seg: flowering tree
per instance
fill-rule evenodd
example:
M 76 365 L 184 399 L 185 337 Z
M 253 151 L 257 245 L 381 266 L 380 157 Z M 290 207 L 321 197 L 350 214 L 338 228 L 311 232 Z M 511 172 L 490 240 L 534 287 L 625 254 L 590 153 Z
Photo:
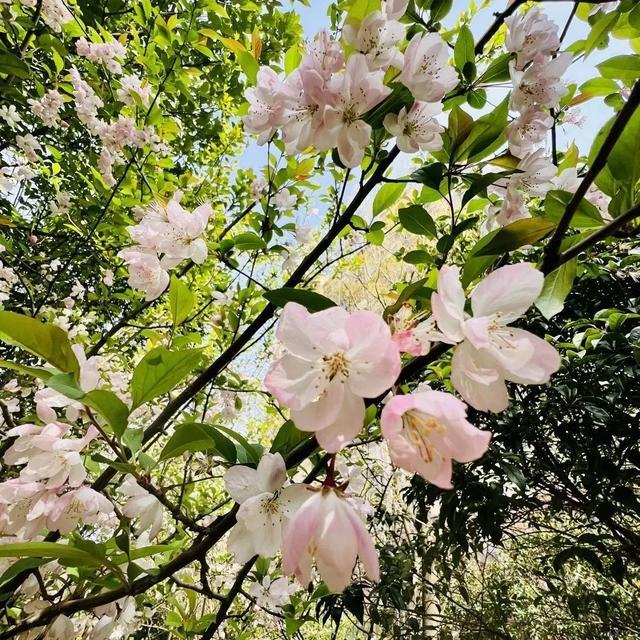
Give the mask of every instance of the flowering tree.
M 233 637 L 534 637 L 524 612 L 501 618 L 500 579 L 527 602 L 532 588 L 512 559 L 529 552 L 517 534 L 523 533 L 551 555 L 538 571 L 574 620 L 596 589 L 622 588 L 607 601 L 625 611 L 602 622 L 636 638 L 640 623 L 627 609 L 638 599 L 638 356 L 637 219 L 640 215 L 640 109 L 640 5 L 633 1 L 471 3 L 457 16 L 451 0 L 348 0 L 331 5 L 317 33 L 304 35 L 297 6 L 288 12 L 277 2 L 4 0 L 0 2 L 0 295 L 2 474 L 0 485 L 0 638 Z M 584 102 L 607 112 L 602 128 L 577 121 L 576 107 Z M 560 587 L 552 581 L 576 560 L 594 574 L 574 574 Z M 544 5 L 563 5 L 563 24 L 551 21 Z M 562 140 L 563 126 L 579 125 L 578 144 Z M 551 636 L 574 632 L 563 616 Z M 484 583 L 486 565 L 499 565 Z M 612 42 L 624 52 L 607 56 Z

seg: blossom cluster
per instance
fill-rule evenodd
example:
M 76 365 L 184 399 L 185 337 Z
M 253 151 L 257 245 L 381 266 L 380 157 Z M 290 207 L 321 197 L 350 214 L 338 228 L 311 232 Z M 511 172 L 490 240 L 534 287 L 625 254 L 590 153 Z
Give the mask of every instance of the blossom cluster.
M 459 83 L 457 74 L 448 62 L 449 55 L 446 43 L 436 33 L 414 34 L 403 53 L 399 47 L 405 36 L 405 25 L 397 21 L 406 9 L 406 3 L 391 3 L 381 11 L 373 12 L 357 24 L 347 23 L 343 29 L 344 39 L 351 51 L 347 57 L 340 43 L 330 38 L 326 32 L 319 33 L 310 45 L 298 68 L 283 80 L 269 67 L 259 69 L 257 86 L 245 92 L 250 105 L 244 120 L 246 130 L 258 135 L 258 144 L 265 144 L 279 129 L 289 153 L 302 152 L 311 146 L 320 152 L 336 148 L 342 163 L 347 167 L 356 167 L 361 163 L 372 133 L 371 127 L 365 120 L 366 114 L 381 103 L 392 91 L 384 84 L 385 74 L 392 66 L 398 70 L 396 80 L 410 90 L 416 101 L 408 112 L 405 107 L 397 114 L 388 114 L 383 125 L 397 138 L 398 146 L 402 151 L 435 150 L 441 147 L 440 133 L 443 129 L 434 118 L 441 110 L 440 100 Z
M 180 203 L 182 193 L 178 192 L 165 204 L 156 202 L 142 212 L 141 219 L 137 225 L 128 227 L 129 234 L 135 243 L 133 247 L 121 251 L 119 255 L 127 264 L 129 271 L 129 285 L 144 292 L 147 300 L 155 299 L 165 290 L 169 283 L 169 275 L 167 270 L 176 266 L 184 259 L 190 259 L 197 264 L 202 264 L 206 258 L 208 253 L 206 242 L 202 237 L 213 210 L 209 204 L 202 204 L 191 212 L 182 207 Z
M 500 412 L 509 404 L 505 380 L 522 384 L 543 384 L 559 368 L 560 360 L 553 346 L 528 331 L 508 326 L 524 314 L 542 291 L 543 274 L 526 262 L 498 268 L 478 284 L 470 295 L 472 316 L 465 313 L 466 299 L 457 267 L 442 267 L 431 303 L 433 317 L 391 329 L 380 316 L 364 310 L 351 313 L 338 306 L 314 313 L 292 301 L 285 306 L 275 334 L 286 350 L 271 366 L 265 378 L 265 387 L 283 405 L 290 409 L 292 419 L 299 429 L 314 433 L 319 445 L 333 455 L 354 441 L 362 429 L 365 416 L 365 398 L 380 398 L 391 389 L 381 416 L 381 432 L 394 464 L 442 488 L 452 488 L 452 461 L 470 462 L 484 455 L 491 437 L 467 421 L 467 404 L 450 393 L 428 389 L 404 395 L 396 387 L 401 368 L 401 351 L 416 355 L 427 354 L 436 340 L 453 345 L 451 383 L 466 402 L 477 409 Z M 256 554 L 269 557 L 282 549 L 284 573 L 296 575 L 303 585 L 310 581 L 313 560 L 330 590 L 341 591 L 348 585 L 357 556 L 371 579 L 379 579 L 378 559 L 364 523 L 369 508 L 335 483 L 332 468 L 321 488 L 297 484 L 283 487 L 287 479 L 285 464 L 278 454 L 266 454 L 256 470 L 240 466 L 230 468 L 225 477 L 226 490 L 240 505 L 227 545 L 240 563 Z

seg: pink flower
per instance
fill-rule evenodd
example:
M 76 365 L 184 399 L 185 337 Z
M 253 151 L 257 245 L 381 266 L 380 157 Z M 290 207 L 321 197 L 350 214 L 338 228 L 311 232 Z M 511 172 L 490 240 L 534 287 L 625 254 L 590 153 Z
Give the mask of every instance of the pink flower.
M 506 136 L 510 152 L 516 157 L 521 158 L 534 150 L 536 146 L 543 142 L 553 124 L 553 118 L 547 113 L 541 109 L 535 106 L 526 109 L 521 115 L 510 123 L 506 130 Z
M 371 70 L 378 69 L 386 69 L 392 65 L 398 68 L 402 68 L 403 56 L 395 46 L 404 38 L 405 28 L 401 23 L 389 19 L 377 10 L 365 17 L 357 27 L 349 23 L 344 24 L 342 33 L 345 40 L 355 50 L 364 54 L 368 65 Z
M 487 276 L 471 293 L 472 318 L 468 318 L 464 312 L 465 298 L 457 267 L 442 267 L 438 282 L 438 292 L 432 295 L 432 309 L 439 328 L 450 340 L 463 343 L 456 347 L 452 360 L 451 382 L 466 402 L 478 409 L 499 412 L 509 404 L 505 380 L 523 384 L 543 384 L 560 367 L 560 358 L 555 349 L 544 340 L 527 331 L 507 326 L 523 315 L 539 296 L 543 286 L 544 275 L 527 262 L 499 268 Z
M 258 135 L 258 145 L 264 144 L 272 138 L 275 132 L 283 123 L 283 112 L 289 97 L 289 90 L 270 67 L 261 67 L 257 76 L 257 86 L 247 89 L 245 95 L 250 104 L 249 111 L 243 119 L 246 130 Z
M 164 515 L 163 506 L 157 498 L 140 486 L 132 475 L 127 474 L 123 482 L 119 488 L 119 492 L 128 498 L 127 502 L 122 509 L 122 513 L 129 518 L 139 518 L 139 532 L 149 530 L 149 539 L 154 539 L 159 533 L 163 524 Z
M 390 134 L 396 136 L 396 144 L 401 151 L 408 153 L 414 153 L 420 150 L 435 151 L 441 149 L 443 144 L 441 134 L 444 129 L 434 117 L 441 112 L 441 103 L 414 102 L 409 111 L 404 106 L 398 114 L 387 114 L 384 119 L 384 126 Z
M 544 149 L 539 149 L 526 155 L 520 161 L 517 166 L 519 173 L 513 175 L 510 179 L 510 184 L 514 186 L 519 186 L 524 185 L 532 195 L 543 197 L 552 186 L 551 180 L 555 177 L 557 169 L 549 157 L 545 155 Z
M 466 405 L 449 393 L 430 390 L 426 392 L 395 396 L 384 407 L 381 417 L 382 434 L 387 441 L 393 463 L 409 472 L 418 473 L 426 480 L 444 489 L 451 489 L 452 460 L 467 462 L 480 458 L 486 451 L 491 437 L 490 433 L 481 431 L 466 420 Z
M 504 20 L 508 28 L 505 44 L 507 51 L 517 54 L 516 61 L 516 67 L 521 70 L 531 61 L 543 62 L 558 50 L 560 46 L 560 42 L 557 25 L 551 21 L 536 7 L 523 14 L 517 13 Z
M 299 68 L 300 72 L 307 72 L 311 70 L 315 71 L 323 81 L 329 80 L 333 74 L 342 69 L 344 65 L 344 59 L 342 47 L 340 43 L 331 39 L 326 31 L 322 30 L 315 37 L 312 43 L 309 44 L 307 53 L 301 61 Z
M 510 107 L 521 113 L 530 107 L 536 106 L 544 108 L 558 108 L 560 99 L 567 93 L 567 88 L 561 78 L 572 62 L 572 54 L 568 52 L 562 52 L 555 58 L 549 61 L 533 63 L 523 72 L 516 69 L 513 62 L 510 67 L 510 72 L 514 88 L 511 95 Z
M 364 156 L 364 151 L 369 142 L 371 134 L 371 127 L 361 119 L 369 110 L 378 104 L 390 93 L 390 89 L 383 84 L 384 71 L 370 71 L 364 55 L 356 53 L 349 58 L 344 73 L 332 77 L 328 84 L 330 91 L 336 96 L 335 105 L 327 105 L 325 112 L 325 122 L 331 137 L 332 146 L 337 146 L 339 155 L 343 164 L 348 167 L 358 167 Z
M 166 270 L 162 267 L 158 258 L 155 254 L 135 249 L 122 250 L 118 255 L 127 263 L 129 271 L 129 277 L 128 281 L 130 286 L 145 292 L 145 299 L 149 301 L 154 299 L 161 295 L 169 284 L 169 275 Z
M 482 224 L 481 231 L 483 235 L 497 228 L 502 227 L 522 219 L 530 218 L 531 215 L 525 205 L 523 195 L 516 189 L 517 185 L 510 183 L 507 188 L 505 194 L 501 207 L 491 206 L 486 210 L 486 217 Z
M 428 102 L 438 102 L 459 83 L 456 71 L 449 64 L 449 51 L 447 45 L 440 36 L 434 33 L 422 34 L 417 33 L 412 38 L 404 53 L 404 63 L 403 68 L 397 80 L 406 86 L 411 92 L 416 100 Z
M 342 592 L 348 585 L 358 555 L 369 578 L 374 581 L 379 581 L 379 564 L 374 545 L 366 528 L 352 501 L 345 497 L 343 493 L 333 488 L 324 487 L 320 490 L 314 491 L 292 519 L 285 535 L 283 546 L 283 572 L 287 575 L 295 575 L 302 585 L 307 586 L 311 580 L 312 564 L 314 560 L 322 579 L 331 592 Z
M 300 429 L 315 432 L 319 444 L 328 452 L 336 452 L 354 439 L 362 427 L 365 408 L 363 397 L 377 397 L 392 386 L 400 373 L 400 357 L 388 327 L 380 317 L 368 311 L 349 313 L 341 308 L 335 307 L 312 314 L 298 303 L 288 303 L 284 308 L 276 334 L 288 351 L 272 365 L 265 379 L 265 386 L 279 402 L 290 408 L 292 418 Z
M 69 533 L 77 527 L 79 523 L 88 524 L 96 524 L 114 512 L 112 503 L 101 494 L 87 486 L 83 486 L 66 493 L 59 497 L 48 514 L 47 521 L 47 528 L 51 531 L 58 531 L 64 535 Z

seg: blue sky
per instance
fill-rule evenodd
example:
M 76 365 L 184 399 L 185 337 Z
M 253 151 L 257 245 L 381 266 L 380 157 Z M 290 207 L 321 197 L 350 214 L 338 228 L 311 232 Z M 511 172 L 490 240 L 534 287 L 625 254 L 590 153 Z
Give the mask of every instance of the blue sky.
M 588 152 L 590 143 L 601 126 L 613 115 L 613 111 L 600 99 L 594 99 L 580 106 L 580 113 L 584 119 L 581 126 L 567 125 L 558 129 L 558 146 L 560 150 L 565 149 L 574 141 L 583 155 Z M 590 78 L 599 75 L 595 65 L 611 56 L 629 52 L 626 42 L 612 39 L 606 50 L 593 52 L 586 60 L 574 63 L 570 70 L 570 81 L 580 84 Z M 329 27 L 330 22 L 326 12 L 330 4 L 330 0 L 311 0 L 312 6 L 307 7 L 296 1 L 292 8 L 299 14 L 307 37 L 312 38 L 319 30 Z M 240 165 L 246 168 L 253 167 L 257 173 L 265 166 L 267 156 L 266 147 L 258 147 L 251 138 L 240 160 Z M 494 18 L 493 13 L 507 6 L 507 0 L 501 0 L 496 2 L 492 2 L 490 7 L 480 10 L 470 25 L 476 39 L 480 37 Z M 562 29 L 568 17 L 573 3 L 569 1 L 544 4 L 544 12 Z M 584 22 L 574 19 L 564 42 L 565 46 L 579 39 L 584 38 L 587 32 L 587 27 Z M 468 7 L 468 0 L 455 0 L 452 10 L 443 23 L 449 28 L 454 24 L 458 15 Z M 409 167 L 409 158 L 405 157 L 405 162 L 398 162 L 401 173 Z M 465 109 L 470 111 L 476 117 L 483 112 L 471 110 L 467 105 Z M 488 104 L 485 111 L 491 108 Z

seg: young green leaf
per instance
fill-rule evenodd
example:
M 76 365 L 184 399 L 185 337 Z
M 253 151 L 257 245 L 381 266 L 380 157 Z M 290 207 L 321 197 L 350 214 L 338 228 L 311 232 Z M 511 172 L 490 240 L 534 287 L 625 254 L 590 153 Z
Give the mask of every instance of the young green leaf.
M 171 278 L 169 292 L 169 301 L 174 327 L 180 324 L 186 319 L 193 308 L 195 303 L 195 299 L 194 295 L 188 286 L 181 280 L 172 274 Z

